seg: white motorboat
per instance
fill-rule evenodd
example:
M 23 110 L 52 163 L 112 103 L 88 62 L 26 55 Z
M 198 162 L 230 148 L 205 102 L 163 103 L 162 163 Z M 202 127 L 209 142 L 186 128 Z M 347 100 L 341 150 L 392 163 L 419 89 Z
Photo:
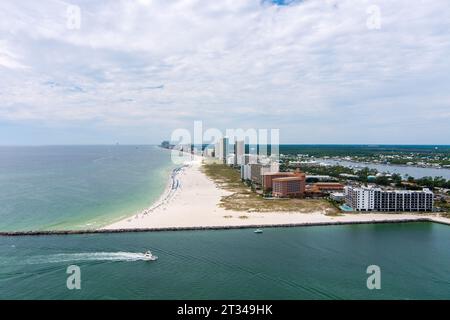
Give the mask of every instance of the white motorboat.
M 253 232 L 255 233 L 259 233 L 257 234 L 263 233 L 263 230 L 261 229 L 257 229 Z
M 154 261 L 158 259 L 158 257 L 152 254 L 151 251 L 146 251 L 144 254 L 143 260 L 146 261 Z

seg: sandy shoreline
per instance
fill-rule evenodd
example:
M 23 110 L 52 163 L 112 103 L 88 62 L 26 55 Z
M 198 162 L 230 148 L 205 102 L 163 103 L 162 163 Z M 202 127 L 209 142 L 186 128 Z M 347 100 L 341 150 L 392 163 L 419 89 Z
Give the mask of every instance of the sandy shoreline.
M 132 217 L 127 218 L 127 220 L 131 220 L 134 218 L 138 218 L 141 216 L 145 216 L 151 213 L 158 208 L 166 204 L 168 204 L 173 197 L 179 189 L 180 185 L 179 174 L 187 167 L 189 167 L 189 164 L 185 164 L 172 170 L 169 180 L 163 193 L 157 201 L 150 207 L 143 210 Z
M 222 196 L 230 195 L 228 191 L 218 188 L 201 170 L 202 157 L 195 156 L 192 161 L 186 163 L 173 171 L 167 187 L 160 199 L 151 207 L 139 213 L 104 227 L 100 230 L 179 228 L 224 227 L 262 225 L 274 225 L 328 223 L 342 223 L 355 222 L 366 223 L 386 221 L 422 220 L 426 218 L 439 222 L 450 224 L 450 219 L 427 214 L 400 213 L 396 214 L 372 213 L 347 213 L 340 216 L 328 216 L 320 211 L 311 213 L 289 212 L 263 212 L 251 213 L 226 210 L 218 206 Z M 245 215 L 249 218 L 239 218 Z

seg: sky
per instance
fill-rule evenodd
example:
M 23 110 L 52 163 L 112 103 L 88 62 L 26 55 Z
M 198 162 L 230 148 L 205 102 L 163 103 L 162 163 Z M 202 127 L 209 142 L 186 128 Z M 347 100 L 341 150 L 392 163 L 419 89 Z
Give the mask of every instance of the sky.
M 203 121 L 203 128 L 234 129 L 279 129 L 281 143 L 450 144 L 450 1 L 446 0 L 335 0 L 229 0 L 207 1 L 197 0 L 61 1 L 1 0 L 0 5 L 0 145 L 85 144 L 152 144 L 170 138 L 172 131 L 181 128 L 192 130 L 194 121 Z

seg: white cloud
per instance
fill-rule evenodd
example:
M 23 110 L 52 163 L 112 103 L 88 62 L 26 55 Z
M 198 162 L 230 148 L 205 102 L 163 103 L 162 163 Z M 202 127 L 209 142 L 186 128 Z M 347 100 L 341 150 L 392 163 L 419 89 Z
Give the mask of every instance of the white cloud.
M 176 126 L 191 126 L 193 119 L 203 119 L 207 125 L 228 127 L 251 126 L 280 127 L 282 136 L 290 142 L 320 142 L 310 133 L 336 131 L 332 138 L 339 142 L 349 142 L 357 134 L 364 140 L 376 140 L 375 133 L 390 125 L 405 129 L 396 131 L 395 143 L 408 140 L 409 124 L 401 125 L 407 111 L 408 121 L 428 126 L 427 139 L 431 141 L 437 131 L 450 133 L 450 129 L 435 127 L 442 114 L 448 114 L 450 95 L 450 22 L 448 15 L 450 5 L 447 0 L 424 1 L 390 0 L 368 1 L 299 1 L 287 6 L 278 6 L 257 0 L 225 1 L 209 1 L 189 0 L 168 2 L 163 0 L 98 2 L 84 0 L 67 2 L 49 0 L 36 2 L 7 0 L 0 3 L 0 13 L 0 120 L 12 122 L 31 121 L 47 124 L 93 121 L 100 127 L 129 127 L 132 131 L 144 126 L 159 126 L 168 132 Z M 77 30 L 67 29 L 66 10 L 68 5 L 79 5 L 81 12 L 81 28 Z M 373 4 L 379 5 L 381 16 L 381 30 L 369 30 L 366 25 L 367 15 L 366 9 Z M 361 135 L 356 129 L 362 122 L 369 130 Z M 345 134 L 341 132 L 343 120 L 348 124 Z M 329 142 L 330 136 L 322 136 L 323 142 Z M 389 136 L 382 136 L 382 140 L 388 143 Z M 373 114 L 385 119 L 375 120 Z
M 3 41 L 0 41 L 0 67 L 11 69 L 22 69 L 27 68 L 18 60 L 20 60 L 7 46 Z

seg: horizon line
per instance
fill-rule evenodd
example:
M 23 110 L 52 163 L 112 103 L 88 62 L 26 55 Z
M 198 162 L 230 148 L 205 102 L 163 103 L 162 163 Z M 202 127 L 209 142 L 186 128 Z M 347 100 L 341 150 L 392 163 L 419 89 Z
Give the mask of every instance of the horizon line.
M 418 144 L 408 143 L 280 143 L 279 146 L 294 146 L 292 145 L 301 146 L 425 146 L 446 147 L 450 147 L 450 144 L 440 144 L 422 143 Z M 89 144 L 70 143 L 66 144 L 0 144 L 0 147 L 41 147 L 74 146 L 160 146 L 162 143 L 127 143 L 123 144 L 119 143 L 99 143 Z M 211 145 L 211 143 L 205 143 L 201 145 Z M 256 145 L 254 144 L 250 144 L 246 143 L 246 145 Z M 196 145 L 192 143 L 191 145 Z

